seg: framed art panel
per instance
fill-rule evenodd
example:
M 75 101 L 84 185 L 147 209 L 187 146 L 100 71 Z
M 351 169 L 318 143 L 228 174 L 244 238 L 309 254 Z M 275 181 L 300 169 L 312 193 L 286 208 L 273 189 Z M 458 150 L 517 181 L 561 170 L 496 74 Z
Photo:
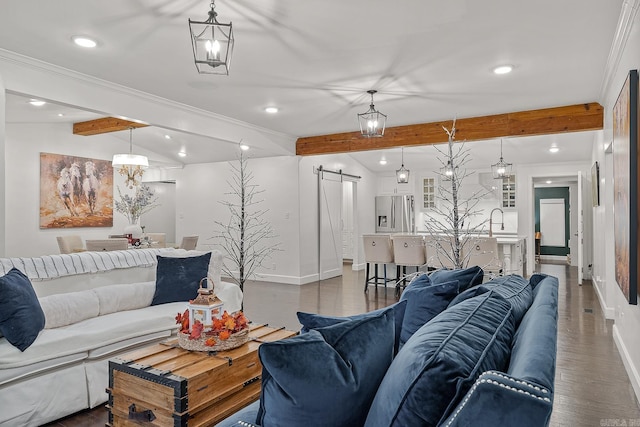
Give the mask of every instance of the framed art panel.
M 615 272 L 616 282 L 630 304 L 637 304 L 638 284 L 638 173 L 638 74 L 637 70 L 631 70 L 624 84 L 613 109 L 613 156 L 614 188 L 614 228 L 615 250 Z
M 113 169 L 110 161 L 66 155 L 46 153 L 40 153 L 40 229 L 83 227 L 113 227 Z

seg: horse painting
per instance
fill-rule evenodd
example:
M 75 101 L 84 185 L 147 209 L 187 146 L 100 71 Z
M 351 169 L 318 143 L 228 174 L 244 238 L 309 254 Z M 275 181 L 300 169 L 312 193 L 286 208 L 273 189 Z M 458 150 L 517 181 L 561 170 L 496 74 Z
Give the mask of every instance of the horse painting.
M 75 203 L 80 203 L 83 197 L 83 181 L 80 167 L 77 162 L 73 162 L 69 168 L 69 171 L 71 179 L 73 191 L 73 197 Z
M 60 172 L 60 176 L 57 182 L 57 188 L 60 199 L 62 200 L 64 205 L 72 216 L 76 216 L 78 215 L 75 209 L 75 204 L 73 192 L 73 187 L 69 170 L 65 166 Z
M 41 175 L 40 204 L 40 228 L 85 227 L 113 227 L 113 169 L 110 161 L 57 154 L 41 153 L 40 171 Z
M 90 211 L 93 215 L 95 208 L 96 204 L 97 192 L 99 185 L 95 164 L 91 161 L 87 161 L 85 164 L 85 177 L 83 183 L 83 189 L 86 200 Z

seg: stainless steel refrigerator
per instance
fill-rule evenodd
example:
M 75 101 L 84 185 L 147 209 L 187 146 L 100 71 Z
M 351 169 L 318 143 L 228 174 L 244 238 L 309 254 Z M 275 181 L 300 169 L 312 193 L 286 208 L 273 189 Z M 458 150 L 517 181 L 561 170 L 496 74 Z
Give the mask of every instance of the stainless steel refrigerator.
M 415 233 L 414 203 L 414 195 L 396 195 L 394 196 L 376 196 L 375 200 L 376 218 L 376 232 L 383 233 Z

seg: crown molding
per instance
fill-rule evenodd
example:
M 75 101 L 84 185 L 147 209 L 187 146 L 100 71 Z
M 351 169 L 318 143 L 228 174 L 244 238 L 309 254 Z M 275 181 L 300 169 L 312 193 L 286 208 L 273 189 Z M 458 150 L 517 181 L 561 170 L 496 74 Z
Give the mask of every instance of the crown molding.
M 600 93 L 600 103 L 604 105 L 606 101 L 606 97 L 619 66 L 620 61 L 630 33 L 633 27 L 634 21 L 640 6 L 640 0 L 624 0 L 609 54 L 605 67 L 602 85 Z

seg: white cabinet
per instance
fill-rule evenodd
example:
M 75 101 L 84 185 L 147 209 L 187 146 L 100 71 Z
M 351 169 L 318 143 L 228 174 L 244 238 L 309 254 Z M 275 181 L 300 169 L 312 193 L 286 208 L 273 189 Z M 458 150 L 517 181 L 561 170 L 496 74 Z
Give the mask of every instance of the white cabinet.
M 516 178 L 513 174 L 507 178 L 502 178 L 502 208 L 516 208 Z
M 398 184 L 396 176 L 395 175 L 390 177 L 388 176 L 383 177 L 379 177 L 379 189 L 378 194 L 380 195 L 413 194 L 413 185 L 411 180 L 407 183 L 402 184 Z
M 421 183 L 421 190 L 422 198 L 421 209 L 426 210 L 431 209 L 435 207 L 436 185 L 436 177 L 422 177 L 420 181 Z

